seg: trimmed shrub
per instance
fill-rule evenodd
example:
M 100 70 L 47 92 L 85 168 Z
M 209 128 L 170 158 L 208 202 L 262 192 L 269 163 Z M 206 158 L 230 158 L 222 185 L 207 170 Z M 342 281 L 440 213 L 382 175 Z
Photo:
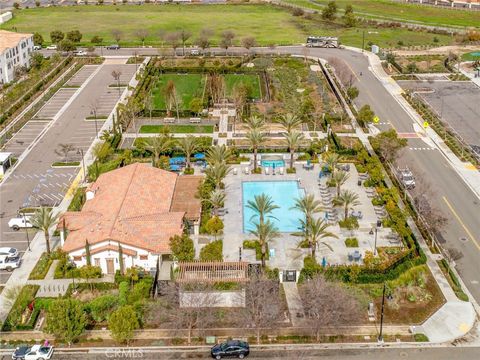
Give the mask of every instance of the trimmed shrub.
M 347 238 L 345 239 L 345 243 L 346 247 L 358 247 L 358 239 L 354 237 L 352 238 Z
M 217 240 L 208 244 L 200 250 L 200 260 L 203 261 L 223 261 L 223 241 L 221 240 Z
M 91 315 L 92 319 L 96 322 L 101 322 L 107 320 L 109 315 L 113 309 L 118 305 L 119 299 L 114 295 L 107 294 L 107 295 L 100 296 L 96 298 L 91 301 L 85 306 L 85 310 Z

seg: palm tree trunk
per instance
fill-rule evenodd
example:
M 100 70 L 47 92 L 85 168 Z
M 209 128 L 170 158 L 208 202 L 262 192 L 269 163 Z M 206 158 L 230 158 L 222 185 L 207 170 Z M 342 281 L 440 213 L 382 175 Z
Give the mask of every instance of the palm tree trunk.
M 46 247 L 47 254 L 50 254 L 51 252 L 50 245 L 50 241 L 48 229 L 44 231 L 44 232 Z
M 254 171 L 256 174 L 257 166 L 257 149 L 258 148 L 254 147 Z
M 310 242 L 311 254 L 312 257 L 315 261 L 316 257 L 316 243 Z
M 292 148 L 290 151 L 290 169 L 294 170 L 293 169 L 294 153 L 294 151 Z
M 267 243 L 263 242 L 261 244 L 261 258 L 262 268 L 265 268 L 266 266 L 266 259 L 265 261 L 266 255 L 266 244 Z
M 348 206 L 345 206 L 344 220 L 345 219 L 347 219 L 348 215 Z

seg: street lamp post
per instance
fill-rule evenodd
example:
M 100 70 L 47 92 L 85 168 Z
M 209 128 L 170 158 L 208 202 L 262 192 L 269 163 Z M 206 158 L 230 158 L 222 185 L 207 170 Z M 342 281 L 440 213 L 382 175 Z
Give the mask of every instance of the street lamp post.
M 377 253 L 377 237 L 378 229 L 375 225 L 375 231 L 374 229 L 375 233 L 374 248 L 374 254 L 376 257 Z
M 30 241 L 28 231 L 28 229 L 26 225 L 26 220 L 25 211 L 22 212 L 23 216 L 25 232 L 26 236 L 27 242 L 28 251 L 31 251 L 30 245 Z
M 93 108 L 90 113 L 90 114 L 94 116 L 95 126 L 96 134 L 95 136 L 97 139 L 98 135 L 97 118 L 97 115 L 96 108 Z
M 85 184 L 86 174 L 86 170 L 85 165 L 84 154 L 83 149 L 79 148 L 77 151 L 77 154 L 80 155 L 81 155 L 82 166 L 83 172 L 83 181 Z
M 383 342 L 383 326 L 384 312 L 385 294 L 386 288 L 386 284 L 384 283 L 383 287 L 382 298 L 381 313 L 380 326 L 380 330 L 378 338 L 378 342 L 384 343 Z

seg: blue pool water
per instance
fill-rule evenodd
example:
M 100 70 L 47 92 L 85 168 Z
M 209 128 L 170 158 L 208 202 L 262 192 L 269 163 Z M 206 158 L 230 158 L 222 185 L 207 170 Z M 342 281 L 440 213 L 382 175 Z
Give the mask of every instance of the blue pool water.
M 262 160 L 261 163 L 262 167 L 269 167 L 273 168 L 274 167 L 277 169 L 281 167 L 285 167 L 285 163 L 284 160 Z
M 299 188 L 297 181 L 247 181 L 242 183 L 243 207 L 243 226 L 244 234 L 255 228 L 254 223 L 258 221 L 258 218 L 254 217 L 254 211 L 248 208 L 247 204 L 249 200 L 254 201 L 254 196 L 264 193 L 271 196 L 273 202 L 280 208 L 273 211 L 271 215 L 275 217 L 270 219 L 276 226 L 279 232 L 295 232 L 299 230 L 300 220 L 303 216 L 301 212 L 291 209 L 294 205 L 294 200 L 304 196 L 304 190 Z

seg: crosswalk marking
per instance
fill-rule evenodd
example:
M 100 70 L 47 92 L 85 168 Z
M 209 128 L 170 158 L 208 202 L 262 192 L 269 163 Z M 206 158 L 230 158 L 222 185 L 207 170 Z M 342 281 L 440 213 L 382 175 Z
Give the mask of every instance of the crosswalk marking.
M 431 147 L 409 147 L 409 150 L 435 150 L 435 148 Z

